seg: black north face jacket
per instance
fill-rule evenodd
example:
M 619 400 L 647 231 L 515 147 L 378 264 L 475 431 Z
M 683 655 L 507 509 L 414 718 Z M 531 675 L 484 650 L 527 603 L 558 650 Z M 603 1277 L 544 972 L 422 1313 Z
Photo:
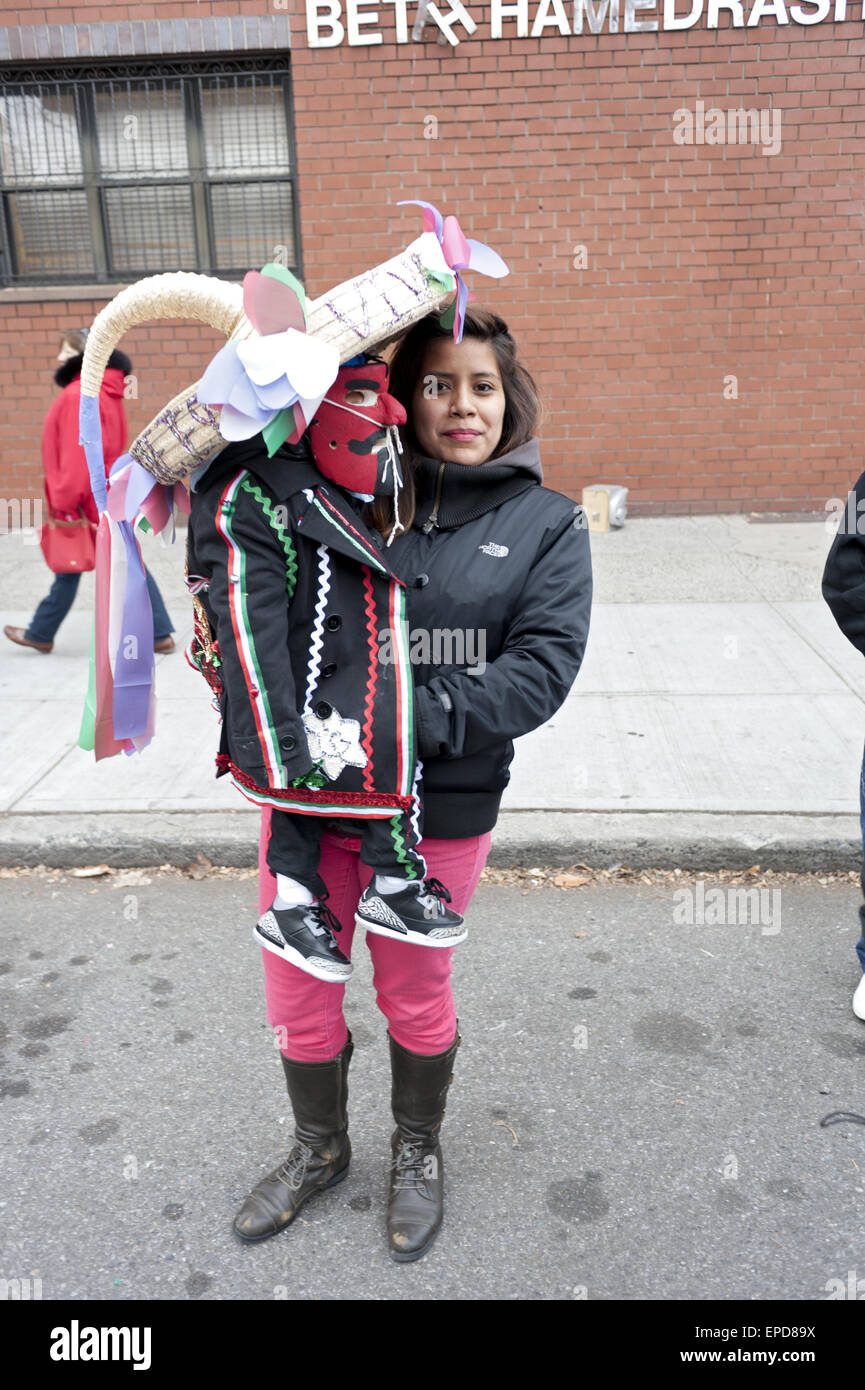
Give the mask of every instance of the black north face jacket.
M 415 699 L 417 751 L 423 765 L 424 835 L 456 839 L 483 833 L 494 826 L 514 753 L 512 740 L 549 720 L 564 702 L 580 669 L 588 636 L 592 590 L 591 557 L 585 514 L 572 500 L 543 486 L 538 441 L 534 438 L 500 458 L 478 467 L 425 458 L 415 459 L 418 503 L 413 527 L 386 550 L 388 562 L 406 583 Z
M 865 474 L 863 472 L 849 494 L 839 518 L 839 527 L 827 556 L 822 581 L 822 593 L 840 629 L 852 644 L 865 656 Z
M 321 815 L 389 817 L 416 809 L 413 695 L 404 610 L 405 587 L 389 568 L 381 536 L 365 527 L 346 492 L 324 481 L 302 446 L 285 446 L 269 459 L 261 437 L 224 448 L 192 491 L 187 548 L 187 582 L 196 603 L 196 632 L 187 657 L 206 676 L 216 695 L 223 721 L 218 765 L 250 800 L 283 809 Z M 381 660 L 379 632 L 393 635 L 386 661 Z

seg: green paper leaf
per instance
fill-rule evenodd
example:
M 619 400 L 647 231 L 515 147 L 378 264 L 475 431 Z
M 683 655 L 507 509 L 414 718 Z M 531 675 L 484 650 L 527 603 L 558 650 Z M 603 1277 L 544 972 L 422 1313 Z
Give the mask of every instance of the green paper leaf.
M 456 276 L 452 273 L 443 272 L 439 273 L 427 267 L 424 267 L 424 272 L 429 280 L 443 290 L 452 291 L 456 290 Z
M 443 329 L 448 330 L 453 328 L 456 310 L 456 298 L 442 313 L 439 317 L 439 324 Z
M 95 717 L 96 705 L 95 682 L 95 614 L 91 629 L 88 686 L 78 740 L 78 746 L 87 751 L 93 751 L 95 747 Z
M 281 446 L 289 435 L 294 431 L 295 425 L 294 413 L 292 408 L 287 408 L 282 410 L 260 431 L 267 447 L 268 457 L 272 457 Z
M 301 283 L 286 267 L 274 262 L 269 262 L 262 267 L 261 274 L 279 280 L 291 288 L 297 295 L 301 305 L 305 320 L 307 315 L 305 289 Z

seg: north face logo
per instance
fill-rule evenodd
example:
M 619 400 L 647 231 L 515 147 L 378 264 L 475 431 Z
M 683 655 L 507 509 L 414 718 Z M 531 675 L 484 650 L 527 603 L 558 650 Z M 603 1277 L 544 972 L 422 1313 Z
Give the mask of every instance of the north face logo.
M 497 557 L 504 557 L 510 552 L 507 546 L 498 544 L 493 542 L 488 542 L 478 546 L 479 550 L 486 554 Z

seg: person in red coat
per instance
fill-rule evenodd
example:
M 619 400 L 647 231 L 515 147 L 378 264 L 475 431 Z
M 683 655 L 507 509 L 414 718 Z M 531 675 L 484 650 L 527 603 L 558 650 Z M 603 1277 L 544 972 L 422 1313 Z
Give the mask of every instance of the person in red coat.
M 84 335 L 69 331 L 62 335 L 54 381 L 62 389 L 45 416 L 42 439 L 42 458 L 46 496 L 51 513 L 62 519 L 74 519 L 82 508 L 88 520 L 98 523 L 98 511 L 92 494 L 85 452 L 79 442 L 80 373 L 83 360 Z M 56 633 L 71 607 L 78 591 L 80 573 L 56 573 L 51 590 L 38 607 L 27 629 L 5 625 L 4 633 L 11 642 L 45 653 L 52 652 Z M 124 384 L 133 364 L 125 353 L 114 349 L 109 360 L 100 391 L 100 412 L 106 473 L 126 447 L 128 431 L 124 407 Z M 174 650 L 171 621 L 152 575 L 146 574 L 154 615 L 154 651 L 163 652 Z

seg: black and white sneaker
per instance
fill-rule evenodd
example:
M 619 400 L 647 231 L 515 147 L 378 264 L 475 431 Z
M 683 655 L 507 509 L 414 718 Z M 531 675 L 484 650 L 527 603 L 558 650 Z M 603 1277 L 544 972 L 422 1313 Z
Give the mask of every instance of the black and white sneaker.
M 323 981 L 341 983 L 352 975 L 352 964 L 337 946 L 333 933 L 342 929 L 339 921 L 323 901 L 318 900 L 310 904 L 287 909 L 270 908 L 261 917 L 253 930 L 253 937 L 261 946 L 304 971 Z
M 430 947 L 452 947 L 466 941 L 468 933 L 462 916 L 444 905 L 451 900 L 449 892 L 438 879 L 428 878 L 422 882 L 408 883 L 405 889 L 392 893 L 381 893 L 376 890 L 374 878 L 361 897 L 356 914 L 356 924 L 375 934 Z

